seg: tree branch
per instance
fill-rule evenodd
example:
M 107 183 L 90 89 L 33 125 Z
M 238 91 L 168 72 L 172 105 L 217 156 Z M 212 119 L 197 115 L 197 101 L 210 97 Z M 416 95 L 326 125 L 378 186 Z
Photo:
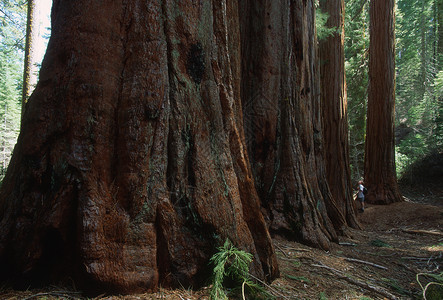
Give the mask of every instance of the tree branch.
M 406 233 L 417 234 L 426 234 L 430 235 L 443 236 L 443 233 L 436 231 L 420 230 L 406 229 L 402 229 L 402 231 Z
M 346 261 L 354 262 L 370 265 L 381 269 L 388 270 L 388 268 L 384 267 L 385 266 L 377 265 L 377 264 L 366 261 L 361 260 L 357 259 L 349 258 L 345 258 Z
M 394 295 L 383 289 L 383 288 L 367 284 L 367 283 L 348 277 L 346 274 L 338 270 L 331 267 L 329 267 L 323 264 L 312 264 L 311 266 L 328 269 L 328 270 L 344 279 L 349 282 L 365 289 L 371 291 L 378 293 L 388 298 L 388 299 L 397 300 L 398 298 Z

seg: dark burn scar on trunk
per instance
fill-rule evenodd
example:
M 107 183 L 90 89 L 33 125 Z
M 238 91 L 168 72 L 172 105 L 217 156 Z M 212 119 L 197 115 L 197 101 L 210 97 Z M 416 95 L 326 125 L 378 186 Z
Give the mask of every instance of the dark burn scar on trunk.
M 195 43 L 197 44 L 192 44 L 189 49 L 187 59 L 187 66 L 186 64 L 188 74 L 189 74 L 194 81 L 198 84 L 200 84 L 205 71 L 205 60 L 204 62 L 205 54 L 201 44 L 199 43 Z

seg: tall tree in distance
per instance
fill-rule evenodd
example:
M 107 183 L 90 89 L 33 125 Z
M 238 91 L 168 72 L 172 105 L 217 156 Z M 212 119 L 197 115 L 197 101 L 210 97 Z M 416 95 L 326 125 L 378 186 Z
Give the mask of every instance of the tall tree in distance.
M 369 60 L 369 91 L 368 100 L 364 171 L 365 177 L 365 184 L 369 191 L 365 198 L 370 203 L 387 204 L 404 200 L 399 191 L 396 175 L 395 164 L 394 125 L 395 87 L 395 57 L 394 34 L 394 23 L 395 19 L 394 12 L 395 0 L 371 0 L 370 5 L 370 37 Z
M 440 70 L 443 69 L 443 0 L 434 0 L 437 1 L 436 8 L 438 24 L 437 27 L 438 27 L 437 32 L 438 30 L 438 44 L 437 49 L 438 61 L 440 69 Z
M 396 161 L 397 175 L 403 177 L 404 173 L 411 164 L 442 147 L 437 133 L 439 124 L 437 120 L 438 110 L 438 104 L 437 97 L 439 89 L 436 85 L 438 71 L 437 54 L 436 48 L 437 44 L 437 13 L 435 9 L 438 1 L 430 0 L 397 0 L 396 21 L 396 107 L 395 111 Z
M 58 280 L 65 276 L 73 278 L 82 288 L 130 293 L 180 285 L 197 287 L 205 283 L 209 270 L 208 259 L 227 238 L 237 247 L 254 255 L 249 271 L 259 278 L 271 280 L 279 274 L 272 242 L 263 217 L 248 161 L 243 137 L 240 92 L 240 45 L 238 1 L 141 1 L 79 1 L 54 1 L 52 12 L 52 32 L 36 89 L 31 95 L 23 116 L 22 130 L 0 192 L 0 276 L 20 284 Z
M 335 29 L 331 35 L 320 40 L 319 43 L 320 63 L 321 103 L 323 120 L 324 146 L 327 178 L 332 195 L 332 199 L 339 208 L 341 213 L 339 218 L 334 218 L 330 216 L 335 226 L 340 228 L 346 225 L 356 228 L 360 227 L 356 218 L 352 191 L 349 158 L 348 127 L 348 121 L 346 87 L 344 57 L 344 38 L 345 34 L 344 29 L 345 9 L 344 0 L 324 0 L 319 2 L 321 11 L 327 13 L 329 17 L 325 25 L 329 28 Z
M 353 0 L 355 1 L 346 1 L 345 28 L 345 54 L 347 107 L 349 123 L 349 135 L 350 155 L 351 177 L 354 184 L 364 176 L 364 145 L 366 125 L 367 89 L 368 83 L 369 21 L 369 5 L 368 1 Z
M 436 1 L 435 5 L 436 19 L 437 24 L 436 28 L 437 34 L 437 45 L 436 50 L 437 68 L 436 73 L 437 73 L 435 85 L 436 87 L 437 102 L 436 117 L 435 116 L 436 124 L 436 128 L 435 132 L 437 137 L 436 140 L 437 147 L 443 147 L 443 0 L 434 0 Z
M 35 65 L 36 61 L 35 56 L 35 49 L 34 45 L 37 33 L 35 26 L 36 22 L 36 15 L 37 11 L 36 4 L 39 1 L 32 0 L 28 0 L 27 7 L 27 22 L 26 31 L 25 52 L 24 65 L 23 80 L 22 103 L 22 114 L 23 116 L 24 109 L 33 88 L 32 86 L 37 83 L 37 77 L 35 73 Z

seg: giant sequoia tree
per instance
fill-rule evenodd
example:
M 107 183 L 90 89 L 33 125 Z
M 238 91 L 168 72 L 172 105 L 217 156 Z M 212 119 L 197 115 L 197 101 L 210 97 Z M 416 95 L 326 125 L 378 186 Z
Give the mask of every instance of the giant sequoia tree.
M 351 176 L 349 161 L 348 123 L 344 57 L 344 27 L 345 9 L 344 0 L 331 0 L 327 1 L 320 1 L 320 8 L 330 16 L 325 26 L 335 29 L 332 35 L 319 42 L 320 57 L 321 83 L 321 99 L 323 118 L 324 142 L 327 177 L 332 196 L 332 200 L 337 204 L 341 213 L 332 220 L 337 228 L 345 225 L 349 225 L 353 227 L 359 227 L 355 214 L 355 209 L 352 195 Z
M 66 275 L 87 286 L 130 292 L 180 284 L 198 286 L 207 278 L 208 260 L 216 246 L 228 238 L 237 246 L 253 254 L 252 273 L 261 278 L 273 279 L 278 273 L 276 259 L 254 186 L 244 143 L 240 96 L 240 37 L 237 1 L 108 1 L 60 1 L 54 1 L 52 15 L 52 34 L 41 70 L 39 83 L 26 106 L 20 136 L 0 192 L 0 259 L 2 276 L 26 284 L 31 280 L 51 280 Z M 289 113 L 294 107 L 295 84 L 301 84 L 297 96 L 313 94 L 313 78 L 308 76 L 293 82 L 289 76 L 283 81 L 289 101 L 279 101 L 287 108 L 282 117 L 288 125 L 297 121 Z M 292 167 L 291 177 L 284 178 L 292 194 L 321 198 L 319 190 L 291 184 L 301 166 Z M 299 36 L 313 24 L 306 23 L 291 8 L 291 25 L 282 36 L 291 36 L 295 29 Z M 305 128 L 304 140 L 286 139 L 287 148 L 313 146 L 313 128 Z M 310 75 L 309 64 L 293 60 L 287 74 L 298 63 L 306 75 Z M 304 215 L 316 217 L 315 207 L 305 208 Z M 300 56 L 304 51 L 294 43 L 291 48 Z M 304 104 L 299 102 L 298 109 L 305 109 Z M 294 125 L 287 130 L 298 130 Z
M 365 183 L 369 190 L 366 200 L 371 203 L 386 204 L 402 201 L 397 182 L 395 170 L 394 135 L 395 78 L 394 25 L 394 0 L 372 0 L 370 4 L 370 26 L 369 89 L 365 151 Z
M 241 1 L 242 21 L 242 96 L 246 139 L 257 189 L 261 199 L 271 231 L 279 233 L 315 246 L 327 249 L 331 240 L 335 240 L 336 234 L 327 213 L 339 215 L 339 211 L 332 205 L 327 211 L 325 203 L 332 203 L 331 196 L 326 179 L 322 148 L 323 144 L 318 78 L 316 45 L 314 21 L 314 1 Z

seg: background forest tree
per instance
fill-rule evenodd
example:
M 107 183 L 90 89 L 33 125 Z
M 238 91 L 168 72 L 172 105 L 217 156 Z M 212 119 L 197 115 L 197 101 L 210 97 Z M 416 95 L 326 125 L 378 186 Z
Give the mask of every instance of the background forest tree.
M 370 5 L 370 36 L 369 59 L 369 76 L 367 120 L 365 143 L 365 152 L 364 173 L 365 185 L 369 191 L 364 200 L 374 204 L 388 204 L 403 200 L 398 188 L 395 165 L 394 122 L 395 92 L 395 0 L 371 0 Z
M 441 96 L 443 89 L 441 50 L 442 39 L 442 0 L 398 0 L 396 8 L 396 98 L 395 115 L 396 169 L 398 177 L 401 177 L 405 170 L 416 161 L 442 149 L 442 105 Z M 346 5 L 346 13 L 345 32 L 346 40 L 345 49 L 350 138 L 350 156 L 352 176 L 354 183 L 363 177 L 364 143 L 366 128 L 366 116 L 369 51 L 369 0 L 347 0 Z
M 345 65 L 344 60 L 344 26 L 345 6 L 343 0 L 334 0 L 332 1 L 320 1 L 318 10 L 318 14 L 324 14 L 328 17 L 324 26 L 329 32 L 326 37 L 319 36 L 319 43 L 321 99 L 321 106 L 323 122 L 324 140 L 324 148 L 327 178 L 331 192 L 333 201 L 336 203 L 343 218 L 334 221 L 335 224 L 346 224 L 355 228 L 359 227 L 356 218 L 352 190 L 349 155 L 348 126 L 348 112 L 346 90 Z
M 27 15 L 28 1 L 20 0 L 2 0 L 0 3 L 0 20 L 1 24 L 0 31 L 0 117 L 1 121 L 0 140 L 0 182 L 2 180 L 10 159 L 20 128 L 20 116 L 22 111 L 22 107 L 19 103 L 23 93 L 24 64 L 27 21 Z M 34 59 L 30 67 L 32 79 L 28 88 L 28 93 L 34 89 L 37 79 L 38 71 L 40 67 L 40 63 L 43 57 L 50 34 L 49 22 L 50 0 L 40 0 L 34 3 L 37 5 L 34 14 L 36 18 L 34 26 L 34 40 L 35 44 Z
M 23 69 L 23 56 L 26 22 L 26 8 L 25 1 L 0 1 L 0 87 L 0 147 L 0 181 L 2 180 L 18 135 L 20 126 L 20 114 L 21 112 L 20 97 L 22 89 Z
M 442 105 L 441 96 L 443 89 L 441 84 L 443 67 L 441 59 L 442 49 L 437 49 L 443 38 L 442 30 L 443 26 L 441 16 L 443 12 L 441 8 L 441 0 L 417 0 L 411 1 L 399 0 L 397 12 L 397 52 L 396 59 L 397 69 L 396 120 L 397 130 L 396 135 L 398 171 L 400 175 L 406 167 L 415 161 L 443 148 L 442 123 Z

